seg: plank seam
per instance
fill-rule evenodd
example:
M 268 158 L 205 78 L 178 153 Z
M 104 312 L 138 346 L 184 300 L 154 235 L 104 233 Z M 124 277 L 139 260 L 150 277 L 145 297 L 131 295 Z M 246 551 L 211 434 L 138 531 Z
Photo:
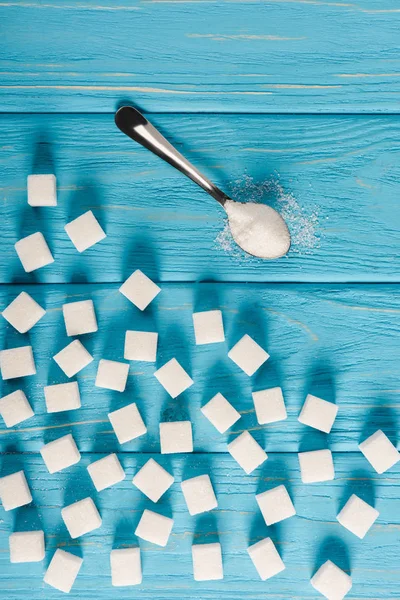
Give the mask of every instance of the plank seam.
M 162 285 L 172 285 L 176 286 L 209 284 L 245 286 L 249 285 L 254 286 L 276 285 L 283 286 L 291 285 L 302 286 L 335 286 L 339 287 L 362 286 L 398 286 L 400 281 L 349 281 L 345 282 L 337 281 L 320 281 L 316 280 L 308 281 L 274 281 L 270 280 L 262 281 L 220 280 L 222 281 L 208 280 L 203 280 L 199 281 L 194 279 L 185 281 L 177 280 L 160 280 L 156 278 L 152 278 L 153 281 Z M 72 285 L 87 286 L 121 285 L 125 280 L 119 281 L 98 281 L 90 282 L 86 281 L 54 282 L 20 282 L 16 281 L 12 282 L 0 282 L 0 286 L 8 287 L 49 286 L 53 287 L 58 286 Z
M 148 451 L 144 452 L 136 451 L 112 450 L 117 454 L 121 455 L 140 456 L 151 456 L 158 455 L 162 456 L 160 452 L 155 451 Z M 229 457 L 231 456 L 229 452 L 206 451 L 204 452 L 180 453 L 179 456 L 225 456 Z M 39 456 L 39 449 L 37 452 L 33 451 L 9 452 L 0 452 L 0 456 Z M 268 451 L 268 456 L 291 455 L 297 455 L 301 450 L 296 451 Z M 350 451 L 342 450 L 335 451 L 331 449 L 333 455 L 361 455 L 361 451 L 349 450 Z M 84 451 L 80 450 L 80 455 L 93 455 L 110 454 L 110 450 L 98 451 Z
M 312 112 L 231 112 L 227 111 L 219 112 L 198 111 L 194 112 L 155 112 L 142 110 L 143 115 L 164 116 L 222 116 L 270 116 L 295 117 L 300 116 L 325 117 L 329 116 L 336 117 L 352 117 L 356 116 L 367 117 L 398 117 L 400 114 L 400 110 L 396 112 L 381 112 L 377 111 L 371 112 L 330 112 L 326 111 Z M 110 115 L 114 115 L 116 111 L 109 111 L 99 112 L 95 111 L 81 112 L 38 112 L 4 111 L 0 111 L 0 116 L 5 115 L 11 115 L 16 116 L 29 115 L 33 116 L 42 115 L 67 116 L 82 116 L 93 115 L 97 116 Z

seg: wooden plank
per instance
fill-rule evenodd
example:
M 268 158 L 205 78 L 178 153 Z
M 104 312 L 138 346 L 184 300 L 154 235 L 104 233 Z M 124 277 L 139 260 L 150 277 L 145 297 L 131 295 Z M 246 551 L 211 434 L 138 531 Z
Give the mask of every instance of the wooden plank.
M 284 0 L 221 2 L 216 0 L 184 1 L 154 1 L 120 0 L 117 4 L 104 0 L 71 0 L 67 2 L 33 0 L 29 2 L 4 2 L 0 4 L 1 20 L 4 25 L 0 42 L 0 110 L 4 112 L 113 112 L 120 100 L 129 98 L 146 111 L 159 112 L 376 112 L 399 112 L 399 81 L 398 34 L 400 23 L 400 11 L 397 0 L 322 1 Z
M 352 599 L 397 598 L 400 581 L 397 554 L 400 524 L 398 506 L 400 468 L 397 466 L 384 476 L 372 475 L 361 455 L 335 454 L 336 479 L 330 483 L 307 485 L 300 484 L 297 456 L 284 454 L 270 458 L 264 468 L 247 477 L 229 456 L 210 455 L 154 457 L 175 476 L 175 482 L 169 492 L 154 506 L 131 483 L 132 476 L 151 456 L 122 455 L 121 460 L 127 474 L 127 480 L 96 495 L 85 467 L 100 455 L 85 455 L 79 464 L 61 473 L 49 475 L 39 456 L 4 456 L 2 474 L 23 468 L 31 486 L 35 505 L 6 513 L 1 508 L 0 539 L 0 590 L 13 600 L 23 599 L 28 593 L 31 598 L 59 598 L 60 594 L 42 583 L 44 569 L 57 547 L 82 555 L 85 561 L 71 593 L 70 598 L 125 598 L 132 593 L 144 598 L 208 598 L 260 598 L 263 593 L 274 599 L 309 600 L 318 597 L 308 582 L 316 569 L 328 558 L 352 573 L 353 580 Z M 143 583 L 137 588 L 111 588 L 109 554 L 111 548 L 137 545 L 134 530 L 145 507 L 174 517 L 174 526 L 168 546 L 161 548 L 140 540 L 143 562 Z M 94 498 L 104 522 L 101 528 L 72 542 L 60 517 L 60 508 L 89 495 Z M 351 493 L 357 493 L 381 512 L 378 520 L 362 543 L 339 524 L 335 517 Z M 46 564 L 9 564 L 8 536 L 12 531 L 29 529 L 43 527 L 47 542 Z M 287 485 L 298 513 L 295 517 L 267 529 L 255 502 L 254 494 L 282 484 Z M 189 516 L 180 488 L 180 480 L 204 473 L 210 473 L 219 503 L 218 509 L 196 517 Z M 191 544 L 218 541 L 223 545 L 224 581 L 194 582 L 192 577 Z M 246 552 L 248 545 L 268 536 L 275 541 L 286 565 L 285 571 L 265 583 L 260 580 Z
M 190 115 L 154 115 L 153 120 L 178 147 L 215 182 L 239 199 L 262 199 L 273 204 L 286 215 L 293 237 L 293 247 L 288 257 L 274 261 L 251 260 L 233 250 L 223 249 L 216 239 L 224 228 L 224 213 L 218 205 L 194 184 L 119 132 L 110 116 L 100 115 L 51 116 L 37 115 L 8 116 L 0 118 L 1 164 L 0 214 L 3 250 L 0 272 L 0 281 L 52 282 L 97 281 L 121 282 L 138 265 L 150 276 L 162 281 L 186 280 L 257 281 L 400 281 L 400 208 L 396 183 L 400 177 L 399 155 L 400 123 L 396 117 L 357 117 Z M 38 230 L 43 231 L 55 255 L 56 263 L 30 275 L 24 274 L 13 246 L 17 239 Z M 64 231 L 64 223 L 92 208 L 109 235 L 107 240 L 79 256 Z M 59 206 L 54 209 L 33 209 L 26 204 L 26 176 L 33 172 L 55 172 L 58 179 Z
M 0 428 L 0 451 L 38 451 L 42 444 L 72 430 L 82 451 L 159 452 L 158 424 L 160 420 L 191 419 L 194 425 L 195 450 L 203 452 L 226 452 L 226 443 L 248 428 L 268 452 L 292 452 L 329 446 L 336 451 L 357 451 L 357 444 L 381 427 L 396 443 L 400 413 L 398 375 L 398 352 L 400 300 L 397 286 L 267 285 L 184 285 L 164 284 L 154 304 L 142 314 L 122 296 L 115 285 L 97 285 L 27 286 L 28 292 L 49 311 L 28 335 L 22 336 L 1 320 L 1 349 L 32 344 L 37 365 L 38 376 L 3 382 L 1 396 L 22 386 L 35 409 L 36 416 L 12 429 Z M 72 339 L 66 337 L 61 309 L 62 303 L 93 298 L 99 323 L 99 333 L 82 336 L 83 341 L 96 360 L 77 376 L 82 396 L 82 408 L 76 411 L 48 415 L 45 411 L 43 386 L 68 380 L 51 358 Z M 176 400 L 171 400 L 153 375 L 156 366 L 150 363 L 132 363 L 127 388 L 124 394 L 94 387 L 98 358 L 122 360 L 125 331 L 134 328 L 160 332 L 157 368 L 175 356 L 196 383 Z M 308 392 L 338 403 L 339 413 L 331 435 L 327 436 L 297 423 L 297 416 Z M 107 418 L 107 413 L 136 400 L 148 428 L 148 435 L 120 447 Z M 289 420 L 266 426 L 257 425 L 251 391 L 282 385 L 288 410 Z M 252 379 L 239 370 L 227 356 L 228 349 L 246 333 L 254 337 L 272 356 Z M 227 338 L 226 343 L 195 347 L 192 323 L 192 311 L 222 308 Z M 200 407 L 218 392 L 223 393 L 242 414 L 241 420 L 225 435 L 220 435 L 200 412 Z M 23 287 L 3 285 L 0 289 L 1 310 Z

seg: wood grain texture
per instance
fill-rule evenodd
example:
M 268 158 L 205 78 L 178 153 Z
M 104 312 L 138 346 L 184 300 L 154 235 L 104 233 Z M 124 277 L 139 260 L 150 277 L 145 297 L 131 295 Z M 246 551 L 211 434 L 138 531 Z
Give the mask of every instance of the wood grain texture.
M 3 26 L 0 42 L 0 110 L 4 112 L 113 112 L 121 99 L 129 99 L 146 111 L 159 112 L 381 112 L 399 112 L 400 78 L 398 52 L 398 33 L 400 25 L 400 10 L 397 0 L 326 1 L 322 0 L 283 0 L 220 2 L 214 0 L 186 1 L 159 1 L 121 0 L 116 3 L 96 0 L 62 2 L 58 0 L 27 2 L 1 2 L 0 13 Z
M 0 212 L 3 245 L 0 278 L 2 282 L 24 281 L 29 282 L 122 282 L 137 265 L 150 276 L 161 281 L 185 280 L 252 281 L 400 281 L 400 208 L 397 185 L 400 175 L 400 123 L 396 116 L 366 117 L 198 115 L 154 115 L 153 120 L 171 141 L 213 180 L 237 199 L 261 198 L 287 213 L 294 243 L 288 257 L 273 261 L 246 259 L 243 254 L 225 250 L 215 241 L 224 226 L 224 213 L 215 202 L 194 184 L 119 132 L 110 115 L 19 115 L 0 118 L 1 149 Z M 24 273 L 13 246 L 18 239 L 38 230 L 43 231 L 55 256 L 55 263 L 30 275 Z M 80 256 L 64 232 L 64 224 L 91 208 L 107 232 L 108 238 Z M 53 172 L 57 174 L 59 207 L 47 209 L 32 209 L 26 202 L 26 176 L 33 172 Z M 248 176 L 254 180 L 255 187 L 248 184 Z
M 28 335 L 22 336 L 1 320 L 2 349 L 32 344 L 37 365 L 38 376 L 2 382 L 2 396 L 22 386 L 33 405 L 36 416 L 14 428 L 0 430 L 0 450 L 10 452 L 38 451 L 42 444 L 65 434 L 71 429 L 82 451 L 159 452 L 158 423 L 162 420 L 191 419 L 194 425 L 194 445 L 197 452 L 226 452 L 226 443 L 248 428 L 268 452 L 294 452 L 330 446 L 334 451 L 357 451 L 357 444 L 381 427 L 396 444 L 400 416 L 397 349 L 400 329 L 400 297 L 396 286 L 240 285 L 206 284 L 195 286 L 164 284 L 158 297 L 145 313 L 141 313 L 111 285 L 28 286 L 28 292 L 49 311 Z M 96 360 L 77 375 L 82 397 L 82 409 L 64 413 L 46 414 L 42 386 L 68 381 L 51 357 L 72 340 L 66 337 L 61 308 L 62 303 L 93 298 L 99 324 L 99 332 L 80 337 Z M 98 359 L 123 360 L 124 331 L 134 328 L 160 332 L 157 368 L 175 356 L 196 383 L 176 400 L 172 401 L 153 375 L 156 366 L 150 363 L 132 362 L 126 391 L 122 393 L 96 388 L 94 383 Z M 308 392 L 337 403 L 340 411 L 330 437 L 299 424 L 297 417 Z M 107 418 L 107 413 L 133 401 L 137 402 L 148 428 L 148 434 L 120 447 Z M 289 416 L 288 420 L 266 426 L 257 425 L 251 391 L 282 385 Z M 272 355 L 268 362 L 250 379 L 227 357 L 228 350 L 247 332 Z M 192 321 L 192 311 L 213 309 L 222 308 L 226 334 L 226 343 L 195 347 Z M 223 393 L 243 415 L 227 435 L 220 435 L 200 412 L 200 407 L 218 392 Z M 1 310 L 22 288 L 18 286 L 2 286 L 0 290 Z
M 135 596 L 151 599 L 183 598 L 226 599 L 245 597 L 255 600 L 266 595 L 273 599 L 310 600 L 319 597 L 308 581 L 317 568 L 329 558 L 351 573 L 354 587 L 348 599 L 397 599 L 400 580 L 397 555 L 400 523 L 398 512 L 399 480 L 400 470 L 398 466 L 382 476 L 372 475 L 361 454 L 334 454 L 336 478 L 333 482 L 305 486 L 300 482 L 297 456 L 284 454 L 270 457 L 263 467 L 247 477 L 228 455 L 153 456 L 175 476 L 175 483 L 157 505 L 151 504 L 131 483 L 132 476 L 151 456 L 147 455 L 120 457 L 128 477 L 116 486 L 97 494 L 84 467 L 101 456 L 85 455 L 79 464 L 60 473 L 49 476 L 40 456 L 3 456 L 2 475 L 23 468 L 32 489 L 33 505 L 5 513 L 0 507 L 0 592 L 13 600 L 29 595 L 32 599 L 59 598 L 60 594 L 42 583 L 44 569 L 57 547 L 80 554 L 84 558 L 83 566 L 70 595 L 71 598 L 125 598 Z M 142 541 L 143 583 L 137 588 L 111 588 L 109 554 L 111 548 L 137 545 L 134 531 L 144 508 L 149 508 L 174 517 L 174 527 L 168 544 L 164 549 Z M 70 539 L 60 515 L 61 507 L 89 495 L 95 500 L 104 521 L 101 528 L 74 541 Z M 378 521 L 362 542 L 336 522 L 336 515 L 352 493 L 357 493 L 381 512 Z M 9 564 L 8 535 L 14 531 L 42 527 L 46 532 L 47 552 L 44 564 Z M 282 484 L 286 485 L 293 499 L 297 512 L 295 517 L 267 529 L 259 512 L 254 494 Z M 180 480 L 209 472 L 220 505 L 213 512 L 193 517 L 189 516 L 180 487 Z M 192 577 L 191 544 L 218 541 L 222 544 L 225 579 L 213 582 L 194 582 Z M 248 545 L 268 536 L 272 536 L 286 565 L 285 571 L 265 583 L 260 580 L 246 552 Z
M 312 600 L 319 597 L 308 581 L 327 558 L 352 574 L 354 586 L 348 600 L 400 600 L 399 547 L 399 465 L 379 477 L 356 448 L 359 442 L 380 427 L 399 445 L 400 391 L 398 382 L 400 215 L 398 196 L 400 80 L 398 49 L 400 10 L 398 0 L 179 0 L 33 0 L 0 2 L 0 114 L 0 153 L 0 312 L 23 288 L 47 309 L 47 315 L 26 336 L 19 335 L 0 317 L 0 350 L 32 343 L 39 375 L 0 383 L 0 397 L 16 389 L 24 389 L 37 415 L 11 430 L 0 425 L 0 477 L 24 468 L 33 494 L 33 505 L 6 513 L 0 504 L 0 596 L 10 600 L 53 600 L 61 595 L 42 582 L 44 571 L 57 546 L 82 555 L 85 561 L 70 597 L 77 600 L 141 597 L 150 600 L 258 600 L 266 595 L 274 600 Z M 253 261 L 219 247 L 215 240 L 223 225 L 223 213 L 202 191 L 123 136 L 115 128 L 112 114 L 121 102 L 133 102 L 144 111 L 173 143 L 223 189 L 245 199 L 263 190 L 264 200 L 286 210 L 294 242 L 288 258 L 271 262 Z M 43 386 L 67 380 L 51 357 L 67 344 L 61 304 L 93 297 L 100 331 L 80 338 L 96 360 L 78 375 L 83 407 L 77 411 L 50 415 L 45 412 Z M 144 508 L 154 508 L 176 520 L 169 545 L 163 549 L 141 541 L 144 581 L 138 588 L 111 588 L 109 550 L 139 544 L 133 533 Z M 121 360 L 126 329 L 159 330 L 160 340 L 157 364 L 131 363 L 126 393 L 112 392 L 93 386 L 99 358 Z M 60 508 L 89 495 L 94 498 L 104 520 L 101 529 L 72 542 L 61 520 Z M 353 492 L 381 511 L 378 522 L 362 542 L 337 524 L 336 515 Z M 197 583 L 193 581 L 190 544 L 220 540 L 223 551 L 225 581 Z M 193 422 L 195 452 L 188 456 L 159 456 L 158 421 L 186 418 Z M 44 528 L 48 550 L 43 564 L 9 564 L 8 537 L 12 531 Z M 131 485 L 132 476 L 152 456 L 175 476 L 175 484 L 156 506 Z M 12 245 L 21 237 L 43 230 L 57 262 L 29 276 L 23 272 Z M 220 507 L 210 514 L 189 517 L 179 485 L 181 480 L 209 472 Z M 253 495 L 280 484 L 288 486 L 298 516 L 267 529 Z M 297 451 L 331 447 L 337 478 L 330 483 L 305 486 L 300 482 Z M 308 391 L 339 404 L 339 414 L 329 437 L 297 423 L 297 416 Z M 67 222 L 91 208 L 107 232 L 107 239 L 80 256 L 62 229 Z M 80 463 L 62 473 L 49 475 L 38 452 L 45 443 L 72 432 L 83 455 Z M 162 284 L 162 293 L 145 313 L 140 313 L 117 290 L 121 282 L 137 267 Z M 106 413 L 136 400 L 149 430 L 140 440 L 119 446 Z M 226 452 L 226 444 L 246 428 L 270 454 L 267 462 L 248 477 Z M 226 356 L 229 348 L 245 333 L 251 334 L 272 356 L 253 378 L 246 377 Z M 248 545 L 271 535 L 288 569 L 268 582 L 261 582 L 246 552 Z M 279 384 L 283 388 L 289 419 L 263 427 L 256 420 L 250 392 Z M 227 343 L 195 347 L 191 312 L 220 307 L 223 312 Z M 87 473 L 87 464 L 109 452 L 118 452 L 128 477 L 115 487 L 97 494 Z M 33 209 L 26 204 L 25 176 L 42 172 L 57 173 L 59 205 L 56 209 Z M 153 370 L 175 356 L 196 381 L 193 387 L 173 402 L 155 379 Z M 243 415 L 227 435 L 219 435 L 199 410 L 217 392 L 222 392 Z M 196 284 L 203 279 L 220 283 Z

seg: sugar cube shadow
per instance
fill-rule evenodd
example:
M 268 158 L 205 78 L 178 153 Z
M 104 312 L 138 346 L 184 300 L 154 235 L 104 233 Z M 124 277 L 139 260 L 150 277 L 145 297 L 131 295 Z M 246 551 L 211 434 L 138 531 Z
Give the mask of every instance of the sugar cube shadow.
M 132 244 L 123 255 L 121 265 L 122 283 L 138 268 L 144 272 L 146 276 L 156 282 L 159 282 L 160 263 L 155 250 L 156 246 L 152 238 L 152 234 L 150 228 L 145 230 L 142 226 L 135 234 Z M 157 303 L 157 298 L 152 302 Z M 142 269 L 141 265 L 146 265 Z M 150 308 L 149 306 L 146 310 Z
M 277 523 L 268 527 L 265 522 L 257 505 L 257 511 L 258 511 L 252 521 L 248 541 L 248 546 L 254 545 L 262 539 L 270 537 L 277 548 L 281 557 L 284 558 L 283 530 L 285 526 L 285 521 Z
M 34 503 L 24 506 L 18 508 L 12 511 L 12 515 L 14 522 L 12 529 L 13 532 L 31 531 L 44 529 L 42 521 L 38 509 Z
M 77 179 L 76 183 L 69 192 L 62 206 L 64 213 L 64 224 L 68 223 L 90 210 L 91 210 L 107 235 L 107 211 L 103 210 L 104 202 L 103 191 L 95 179 L 83 178 L 85 179 Z M 112 242 L 107 238 L 103 240 L 81 253 L 76 250 L 66 232 L 64 231 L 65 244 L 69 245 L 71 249 L 68 263 L 65 268 L 66 268 L 65 276 L 70 283 L 86 283 L 97 280 L 96 275 L 98 271 L 98 253 L 101 246 L 104 247 Z
M 44 342 L 36 341 L 42 345 L 40 350 L 43 355 L 44 356 L 48 357 L 47 363 L 48 371 L 47 369 L 46 385 L 52 385 L 62 383 L 66 383 L 75 379 L 75 375 L 73 378 L 68 378 L 53 358 L 54 356 L 72 342 L 74 338 L 68 337 L 65 330 L 64 319 L 61 317 L 53 327 L 52 335 L 44 336 L 48 340 Z
M 21 334 L 14 329 L 8 322 L 2 329 L 2 349 L 4 350 L 27 346 L 32 346 L 30 330 L 26 334 Z M 29 387 L 29 381 L 33 376 L 27 376 L 4 380 L 0 376 L 0 397 L 7 395 L 19 389 L 26 391 Z M 17 294 L 12 294 L 12 300 L 16 295 Z
M 249 377 L 234 365 L 233 369 L 229 370 L 229 378 L 236 377 L 236 383 L 239 388 L 240 384 L 240 393 L 242 397 L 248 398 L 249 405 L 249 409 L 233 427 L 229 434 L 229 441 L 232 441 L 236 433 L 240 433 L 244 430 L 250 430 L 251 434 L 263 448 L 265 445 L 266 437 L 268 433 L 266 428 L 258 425 L 251 396 L 251 391 L 257 389 L 262 389 L 266 387 L 274 387 L 269 381 L 275 382 L 280 381 L 280 377 L 276 374 L 278 370 L 277 366 L 273 367 L 275 375 L 272 379 L 269 374 L 269 363 L 271 359 L 268 359 L 256 372 L 252 377 Z M 267 320 L 264 312 L 256 304 L 247 302 L 239 307 L 238 313 L 233 321 L 228 324 L 227 331 L 227 336 L 229 340 L 229 348 L 231 348 L 246 334 L 252 338 L 264 349 L 268 352 L 268 335 Z
M 369 413 L 360 435 L 359 443 L 364 441 L 378 430 L 382 430 L 389 438 L 392 443 L 396 446 L 399 440 L 398 438 L 397 425 L 397 419 L 395 411 L 390 407 L 382 405 L 380 408 L 373 408 Z M 377 404 L 387 402 L 387 399 L 381 398 L 377 398 Z
M 7 442 L 5 446 L 2 448 L 0 456 L 1 461 L 0 466 L 0 477 L 4 477 L 14 473 L 18 471 L 25 470 L 25 463 L 22 452 L 22 449 L 20 449 L 18 444 L 18 440 L 12 442 Z
M 35 488 L 36 479 L 33 473 L 34 469 L 34 465 L 23 456 L 22 450 L 18 446 L 18 440 L 15 444 L 9 443 L 2 449 L 0 469 L 0 477 L 4 477 L 20 471 L 24 472 L 32 497 L 32 501 L 28 504 L 16 508 L 8 512 L 7 516 L 10 523 L 10 532 L 21 531 L 26 531 L 43 529 L 42 521 L 39 513 L 37 501 L 39 497 Z
M 88 474 L 85 469 L 78 474 L 78 470 L 75 470 L 73 466 L 64 487 L 64 490 L 62 508 L 79 501 L 87 497 L 91 497 L 95 504 L 101 516 L 101 504 L 97 493 Z M 83 536 L 73 539 L 71 538 L 62 518 L 61 520 L 60 538 L 62 535 L 62 546 L 67 546 L 69 552 L 69 547 L 73 545 L 74 551 L 77 555 L 82 556 L 82 548 L 81 550 Z M 77 480 L 79 476 L 79 485 L 77 485 Z M 93 531 L 96 535 L 97 530 Z
M 182 327 L 177 323 L 172 323 L 167 329 L 164 335 L 160 336 L 158 342 L 158 347 L 156 365 L 157 370 L 160 368 L 166 363 L 173 358 L 175 358 L 187 373 L 193 378 L 191 356 L 188 355 L 187 348 L 187 339 L 182 331 Z
M 336 389 L 334 371 L 330 363 L 325 360 L 319 359 L 314 361 L 309 371 L 305 377 L 305 385 L 304 387 L 302 405 L 304 404 L 307 395 L 311 394 L 332 403 L 336 404 Z M 323 449 L 329 449 L 332 439 L 331 435 L 305 425 L 301 425 L 301 432 L 299 438 L 299 451 L 304 452 Z M 299 416 L 302 407 L 298 407 L 298 414 Z M 334 433 L 335 424 L 332 430 Z
M 348 573 L 351 573 L 351 559 L 348 547 L 346 545 L 339 537 L 333 536 L 327 536 L 321 545 L 314 562 L 313 570 L 311 575 L 313 576 L 318 569 L 328 560 L 330 560 L 336 564 L 340 568 Z
M 203 452 L 197 459 L 198 460 L 194 461 L 192 456 L 188 455 L 183 455 L 182 462 L 181 473 L 182 481 L 205 474 L 209 475 L 214 489 L 217 497 L 218 498 L 217 490 L 215 486 L 215 482 L 216 478 L 213 473 L 213 463 L 214 461 L 212 456 Z
M 135 527 L 134 524 L 134 520 L 130 519 L 129 517 L 123 516 L 118 522 L 115 528 L 114 533 L 113 540 L 112 549 L 117 549 L 129 547 L 139 547 L 139 540 L 134 533 L 137 525 L 137 522 Z
M 49 218 L 50 211 L 54 211 L 54 207 L 31 207 L 25 202 L 16 220 L 16 238 L 20 239 L 39 231 L 43 234 L 49 246 L 50 250 L 54 257 L 55 243 L 59 221 Z M 57 146 L 51 131 L 42 125 L 40 129 L 36 133 L 33 145 L 31 170 L 29 174 L 53 174 L 57 175 L 57 162 L 55 156 L 55 151 Z M 19 282 L 27 282 L 32 283 L 45 281 L 48 270 L 53 265 L 29 273 L 25 273 L 20 264 L 18 258 L 16 258 L 15 267 L 15 279 Z
M 174 357 L 187 373 L 193 378 L 192 371 L 191 359 L 185 350 L 187 343 L 180 328 L 176 323 L 168 328 L 164 336 L 160 336 L 159 340 L 156 365 L 156 369 L 160 368 Z M 191 394 L 191 388 L 189 388 L 175 398 L 171 398 L 169 394 L 158 384 L 164 395 L 164 400 L 161 404 L 160 419 L 161 422 L 168 421 L 190 420 L 189 409 L 190 403 L 186 400 Z
M 197 544 L 214 543 L 219 542 L 219 536 L 216 515 L 212 512 L 207 512 L 209 513 L 204 513 L 195 517 L 195 524 L 193 536 L 193 544 Z
M 81 500 L 89 496 L 92 497 L 97 507 L 98 495 L 86 470 L 81 467 L 79 470 L 77 464 L 75 470 L 73 466 L 69 469 L 68 478 L 65 483 L 63 497 L 63 507 L 64 507 Z M 79 479 L 79 485 L 77 485 L 77 479 Z
M 242 305 L 240 305 L 238 314 L 233 324 L 232 322 L 228 332 L 231 342 L 229 345 L 230 349 L 235 344 L 246 334 L 253 338 L 264 350 L 268 351 L 268 337 L 267 320 L 264 311 L 262 311 L 260 306 L 253 302 L 250 303 L 246 302 Z M 257 373 L 261 372 L 265 364 L 264 364 Z
M 165 422 L 184 421 L 190 421 L 190 417 L 188 408 L 188 404 L 185 398 L 185 394 L 180 394 L 177 398 L 173 399 L 165 392 L 164 396 L 164 400 L 161 405 L 160 415 L 159 419 L 159 423 Z
M 304 401 L 308 393 L 332 403 L 336 404 L 336 393 L 335 372 L 329 361 L 319 358 L 314 361 L 305 377 L 305 387 L 303 395 Z
M 293 489 L 289 470 L 284 460 L 276 454 L 271 454 L 267 460 L 260 467 L 259 477 L 256 494 L 258 494 L 281 485 L 285 486 L 294 503 L 293 493 Z
M 305 432 L 304 430 L 300 436 L 299 447 L 299 452 L 306 452 L 325 449 L 330 449 L 330 443 L 331 439 L 329 435 L 325 433 L 304 425 Z
M 34 148 L 32 157 L 31 172 L 33 174 L 54 174 L 56 171 L 56 165 L 55 150 L 57 146 L 49 129 L 42 125 L 41 125 L 40 130 L 37 131 L 34 143 Z
M 40 355 L 48 357 L 47 361 L 42 361 L 41 368 L 48 370 L 43 378 L 46 386 L 61 384 L 76 381 L 78 377 L 68 378 L 54 360 L 53 356 L 70 343 L 74 339 L 66 335 L 64 320 L 61 313 L 57 322 L 54 326 L 54 335 L 43 336 L 37 340 L 35 346 L 40 348 Z M 75 411 L 61 411 L 63 412 L 51 413 L 44 412 L 42 417 L 44 420 L 44 425 L 42 433 L 43 437 L 43 443 L 47 443 L 56 439 L 70 432 L 69 424 L 76 419 Z M 65 429 L 56 427 L 61 425 L 65 425 Z M 44 393 L 43 391 L 43 402 L 45 405 Z
M 261 465 L 259 479 L 256 493 L 259 494 L 277 487 L 281 485 L 285 486 L 294 505 L 295 501 L 293 494 L 293 489 L 288 468 L 285 462 L 277 455 L 274 454 L 269 456 L 267 461 Z M 283 556 L 283 551 L 282 542 L 285 530 L 291 526 L 290 519 L 284 520 L 269 526 L 266 525 L 257 503 L 257 510 L 261 519 L 256 518 L 251 530 L 251 538 L 255 540 L 251 543 L 258 541 L 264 537 L 271 537 L 275 544 L 278 546 L 280 555 Z M 254 539 L 256 537 L 255 533 L 257 528 L 266 533 L 265 535 L 258 534 L 258 539 Z M 264 526 L 260 527 L 263 522 Z
M 137 527 L 144 511 L 147 510 L 160 514 L 169 518 L 173 518 L 169 494 L 165 493 L 157 503 L 154 503 L 142 494 L 140 494 L 140 499 L 135 505 L 135 509 L 127 511 L 123 509 L 119 512 L 119 518 L 115 525 L 114 530 L 113 542 L 112 547 L 114 548 L 139 545 L 139 541 L 135 533 Z
M 349 477 L 348 477 L 342 493 L 337 506 L 337 513 L 341 510 L 349 499 L 352 494 L 359 496 L 363 500 L 371 506 L 375 507 L 376 499 L 376 485 L 367 470 L 357 469 L 352 471 Z
M 241 406 L 246 395 L 244 387 L 241 383 L 241 379 L 238 374 L 234 373 L 229 368 L 223 360 L 218 360 L 209 370 L 207 376 L 206 383 L 202 394 L 201 407 L 207 403 L 219 392 L 237 409 Z M 251 412 L 241 417 L 234 425 L 234 427 L 243 426 L 249 420 Z M 249 395 L 249 407 L 252 408 L 252 403 Z
M 200 312 L 214 310 L 222 310 L 221 305 L 221 290 L 219 290 L 218 284 L 200 281 L 197 281 L 193 287 L 193 312 Z
M 256 543 L 262 539 L 266 538 L 270 536 L 270 531 L 265 522 L 259 509 L 257 504 L 254 517 L 252 518 L 251 525 L 248 537 L 248 546 L 252 545 Z
M 240 334 L 233 340 L 235 344 L 246 333 L 256 341 L 264 350 L 268 352 L 269 345 L 268 322 L 266 313 L 258 306 L 253 303 L 247 304 L 240 308 L 239 315 L 236 320 L 235 331 L 240 331 Z M 258 391 L 264 389 L 282 386 L 282 374 L 279 360 L 277 356 L 270 356 L 267 361 L 263 364 L 249 380 L 252 387 L 252 391 Z

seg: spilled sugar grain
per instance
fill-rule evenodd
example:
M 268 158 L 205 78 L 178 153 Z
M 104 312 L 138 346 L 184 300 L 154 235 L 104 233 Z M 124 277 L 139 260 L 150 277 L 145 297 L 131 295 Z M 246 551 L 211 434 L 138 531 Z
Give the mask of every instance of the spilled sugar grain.
M 318 234 L 319 222 L 319 215 L 317 210 L 305 211 L 291 192 L 285 191 L 277 176 L 260 183 L 255 183 L 252 177 L 246 175 L 233 183 L 230 192 L 231 198 L 241 202 L 264 202 L 277 210 L 285 220 L 291 235 L 291 245 L 290 252 L 301 254 L 311 254 L 313 250 L 319 247 L 319 238 Z M 242 260 L 252 260 L 253 258 L 243 252 L 233 240 L 227 219 L 224 227 L 215 240 L 217 247 Z

